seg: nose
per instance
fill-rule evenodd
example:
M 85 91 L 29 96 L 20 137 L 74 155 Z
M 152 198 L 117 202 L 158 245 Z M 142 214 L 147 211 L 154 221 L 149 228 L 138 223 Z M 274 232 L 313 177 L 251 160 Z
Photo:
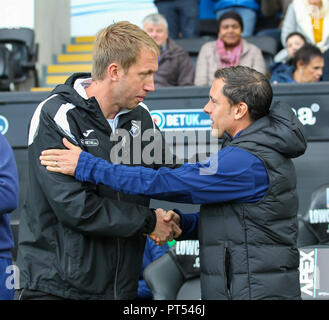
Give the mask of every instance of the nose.
M 153 92 L 155 90 L 154 83 L 154 78 L 153 76 L 146 82 L 145 82 L 144 86 L 144 90 L 147 92 Z
M 321 77 L 323 73 L 323 69 L 322 68 L 318 70 L 318 74 L 319 78 Z
M 210 109 L 209 101 L 204 107 L 203 110 L 205 113 L 210 114 L 211 110 Z
M 157 36 L 157 32 L 155 31 L 153 31 L 149 33 L 150 37 L 153 39 L 155 39 Z

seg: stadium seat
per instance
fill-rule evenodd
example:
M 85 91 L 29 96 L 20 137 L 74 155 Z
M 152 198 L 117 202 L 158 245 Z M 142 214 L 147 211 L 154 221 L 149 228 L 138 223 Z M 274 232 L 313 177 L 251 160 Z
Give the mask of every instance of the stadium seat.
M 5 83 L 3 84 L 1 80 L 4 79 L 10 79 L 13 77 L 9 75 L 9 70 L 12 70 L 12 68 L 9 68 L 9 55 L 10 53 L 6 46 L 4 44 L 0 44 L 0 91 L 8 91 L 9 88 L 7 83 Z
M 311 196 L 310 205 L 308 210 L 303 216 L 299 216 L 299 222 L 298 247 L 301 247 L 313 245 L 329 245 L 329 184 L 325 184 L 315 189 Z
M 147 266 L 144 271 L 144 279 L 152 292 L 154 300 L 199 300 L 201 299 L 199 259 L 198 254 L 198 240 L 187 240 L 185 241 L 177 241 L 175 245 L 171 247 L 167 253 Z
M 9 55 L 7 65 L 5 69 L 6 71 L 2 76 L 0 80 L 0 86 L 8 90 L 12 90 L 15 84 L 21 83 L 28 79 L 30 70 L 33 72 L 35 86 L 39 85 L 38 75 L 37 73 L 36 64 L 38 57 L 38 44 L 35 43 L 34 35 L 34 30 L 27 28 L 2 28 L 0 31 L 0 44 L 8 49 Z
M 218 23 L 216 19 L 201 19 L 200 22 L 200 36 L 212 36 L 215 38 L 217 37 L 218 33 Z
M 201 48 L 204 44 L 210 41 L 216 40 L 216 37 L 208 36 L 203 36 L 205 37 L 191 38 L 185 38 L 175 39 L 176 44 L 183 48 L 189 55 L 191 58 L 193 62 L 194 66 L 195 66 L 198 55 Z
M 274 57 L 277 53 L 279 49 L 279 43 L 275 38 L 268 36 L 249 36 L 251 37 L 246 37 L 245 40 L 253 44 L 259 48 L 262 52 L 268 69 L 269 71 L 269 67 L 273 64 L 274 61 Z

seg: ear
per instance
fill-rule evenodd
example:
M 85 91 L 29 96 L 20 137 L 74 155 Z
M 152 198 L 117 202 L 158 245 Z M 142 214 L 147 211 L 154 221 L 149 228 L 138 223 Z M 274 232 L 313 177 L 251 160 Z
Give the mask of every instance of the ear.
M 296 68 L 298 69 L 302 68 L 305 64 L 302 62 L 304 61 L 298 60 L 296 64 Z
M 243 118 L 248 114 L 248 109 L 249 111 L 248 105 L 244 102 L 240 102 L 236 105 L 235 114 L 235 120 L 239 120 Z
M 115 81 L 115 82 L 119 80 L 120 78 L 120 68 L 118 64 L 116 63 L 112 63 L 108 65 L 107 71 L 107 75 L 111 81 Z

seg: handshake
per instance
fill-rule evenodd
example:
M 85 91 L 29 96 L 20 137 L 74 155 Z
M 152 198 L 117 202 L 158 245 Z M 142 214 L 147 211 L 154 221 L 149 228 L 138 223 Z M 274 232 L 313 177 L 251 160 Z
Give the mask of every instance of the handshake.
M 167 241 L 171 241 L 175 238 L 179 237 L 181 235 L 182 231 L 179 226 L 180 224 L 180 216 L 172 210 L 166 211 L 160 208 L 155 210 L 156 218 L 156 225 L 153 231 L 148 237 L 153 240 L 156 244 L 161 246 L 165 244 Z

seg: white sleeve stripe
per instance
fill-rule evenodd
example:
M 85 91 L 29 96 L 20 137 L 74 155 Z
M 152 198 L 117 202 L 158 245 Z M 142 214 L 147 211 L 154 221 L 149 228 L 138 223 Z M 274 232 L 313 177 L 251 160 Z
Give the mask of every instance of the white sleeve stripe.
M 70 103 L 66 103 L 68 104 L 63 104 L 58 110 L 54 118 L 54 120 L 58 126 L 59 127 L 69 136 L 76 142 L 77 142 L 76 139 L 71 132 L 69 124 L 67 118 L 67 112 L 72 109 L 76 108 L 76 106 Z
M 45 100 L 40 103 L 36 109 L 31 120 L 29 131 L 28 140 L 28 146 L 32 144 L 34 140 L 37 135 L 39 126 L 41 109 L 42 109 L 43 105 L 49 100 L 54 97 L 58 95 L 56 94 L 53 95 L 49 97 Z
M 138 104 L 143 107 L 149 114 L 152 119 L 150 111 L 148 107 L 145 103 L 141 102 Z M 153 130 L 156 131 L 155 124 L 153 121 L 153 120 L 152 118 Z
M 70 137 L 76 142 L 76 139 L 71 132 L 69 124 L 67 118 L 67 112 L 70 110 L 75 108 L 76 106 L 70 103 L 66 103 L 66 104 L 61 105 L 56 114 L 54 118 L 54 120 L 58 127 L 66 134 Z M 36 110 L 35 111 L 31 121 L 28 140 L 28 145 L 31 145 L 36 137 L 38 133 L 39 124 L 40 120 L 40 116 L 42 108 L 46 102 L 57 95 L 57 94 L 51 96 L 39 104 Z
M 145 103 L 141 102 L 138 104 L 141 106 L 149 112 L 149 108 L 148 107 Z

